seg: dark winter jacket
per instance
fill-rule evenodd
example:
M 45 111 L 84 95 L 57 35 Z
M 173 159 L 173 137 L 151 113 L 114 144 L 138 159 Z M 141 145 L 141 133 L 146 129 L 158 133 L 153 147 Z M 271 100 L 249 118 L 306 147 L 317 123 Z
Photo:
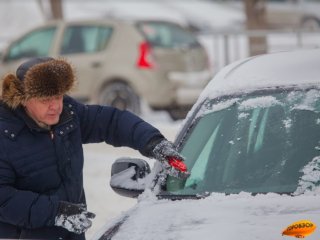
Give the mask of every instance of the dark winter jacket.
M 69 97 L 65 97 L 63 111 L 58 124 L 52 127 L 51 131 L 39 128 L 26 114 L 22 106 L 13 111 L 3 104 L 0 107 L 0 234 L 0 238 L 57 239 L 84 239 L 84 235 L 73 234 L 62 228 L 54 226 L 54 220 L 57 212 L 58 202 L 62 200 L 74 203 L 85 203 L 85 197 L 83 189 L 83 178 L 82 174 L 83 164 L 83 153 L 82 144 L 104 142 L 117 146 L 127 146 L 139 150 L 143 155 L 148 142 L 152 139 L 163 137 L 158 130 L 134 115 L 126 111 L 121 111 L 114 108 L 94 105 L 89 106 L 78 103 Z

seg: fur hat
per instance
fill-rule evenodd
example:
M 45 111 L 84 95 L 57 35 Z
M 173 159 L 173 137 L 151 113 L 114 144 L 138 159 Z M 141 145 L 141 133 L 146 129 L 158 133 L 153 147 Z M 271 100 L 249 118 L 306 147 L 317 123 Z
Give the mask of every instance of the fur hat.
M 74 71 L 69 63 L 62 59 L 56 59 L 48 57 L 43 57 L 39 58 L 33 58 L 21 64 L 16 71 L 16 75 L 10 74 L 4 77 L 2 85 L 2 100 L 10 107 L 14 109 L 28 99 L 33 98 L 51 97 L 53 96 L 62 95 L 71 90 L 74 85 L 75 81 Z

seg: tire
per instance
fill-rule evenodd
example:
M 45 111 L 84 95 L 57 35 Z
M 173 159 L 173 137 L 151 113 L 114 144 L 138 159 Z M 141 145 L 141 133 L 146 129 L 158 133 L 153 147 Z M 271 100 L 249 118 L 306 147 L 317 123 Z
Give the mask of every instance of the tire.
M 115 107 L 121 110 L 127 110 L 138 115 L 141 113 L 140 100 L 139 98 L 134 91 L 128 84 L 121 82 L 114 82 L 105 86 L 101 92 L 99 98 L 99 104 Z
M 319 19 L 312 17 L 308 18 L 305 18 L 302 22 L 302 29 L 309 31 L 319 31 L 320 29 L 320 23 Z

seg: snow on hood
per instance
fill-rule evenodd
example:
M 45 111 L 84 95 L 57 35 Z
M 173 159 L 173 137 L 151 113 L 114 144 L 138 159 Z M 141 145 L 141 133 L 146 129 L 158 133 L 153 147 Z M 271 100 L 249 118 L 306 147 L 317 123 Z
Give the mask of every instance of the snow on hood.
M 320 213 L 319 196 L 313 195 L 302 195 L 294 197 L 289 196 L 274 194 L 259 195 L 253 196 L 247 193 L 226 196 L 223 194 L 215 193 L 206 199 L 173 201 L 167 200 L 156 200 L 152 193 L 147 191 L 143 195 L 143 201 L 140 201 L 130 212 L 130 216 L 121 227 L 119 232 L 112 240 L 123 240 L 127 239 L 134 240 L 152 239 L 161 240 L 175 239 L 176 240 L 207 239 L 240 240 L 263 239 L 267 240 L 274 239 L 281 239 L 281 233 L 287 226 L 296 221 L 305 219 L 311 221 L 317 225 L 320 225 Z M 307 238 L 310 240 L 319 238 L 319 230 L 317 229 L 315 233 Z

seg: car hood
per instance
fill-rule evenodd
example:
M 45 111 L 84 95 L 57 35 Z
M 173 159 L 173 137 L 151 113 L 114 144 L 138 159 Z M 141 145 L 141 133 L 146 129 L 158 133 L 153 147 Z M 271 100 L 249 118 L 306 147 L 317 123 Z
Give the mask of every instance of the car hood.
M 284 229 L 294 222 L 301 220 L 308 220 L 317 225 L 320 224 L 320 214 L 319 195 L 313 194 L 306 194 L 294 197 L 286 195 L 270 194 L 264 194 L 253 196 L 247 193 L 243 193 L 232 195 L 219 194 L 215 193 L 204 199 L 196 200 L 181 200 L 177 201 L 165 200 L 159 200 L 151 193 L 144 193 L 140 199 L 139 203 L 127 213 L 129 217 L 125 221 L 120 228 L 120 231 L 111 239 L 115 240 L 120 239 L 142 240 L 140 239 L 155 239 L 159 240 L 164 239 L 181 239 L 185 240 L 190 239 L 222 239 L 226 240 L 233 239 L 243 240 L 254 239 L 280 239 Z M 317 228 L 314 233 L 307 238 L 310 239 L 319 239 L 319 231 Z

